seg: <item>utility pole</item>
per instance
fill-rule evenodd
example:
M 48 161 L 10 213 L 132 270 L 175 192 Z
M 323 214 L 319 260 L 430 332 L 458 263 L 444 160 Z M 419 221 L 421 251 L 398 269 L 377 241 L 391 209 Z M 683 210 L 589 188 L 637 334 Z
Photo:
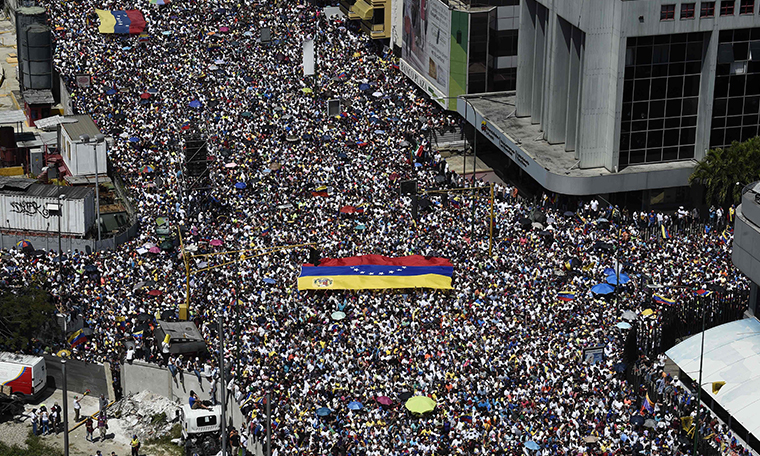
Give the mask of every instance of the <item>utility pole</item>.
M 221 410 L 221 425 L 222 432 L 221 439 L 221 445 L 222 455 L 226 456 L 227 430 L 226 405 L 226 389 L 225 378 L 224 355 L 224 340 L 223 321 L 224 315 L 220 313 L 218 322 L 219 330 L 219 356 L 220 378 Z
M 492 182 L 490 185 L 490 201 L 491 205 L 490 212 L 489 237 L 489 257 L 493 256 L 492 255 L 493 239 L 494 217 L 494 185 Z
M 698 452 L 700 419 L 701 407 L 701 397 L 702 385 L 703 363 L 704 350 L 705 328 L 706 319 L 705 302 L 704 297 L 699 299 L 702 309 L 702 325 L 701 344 L 700 357 L 699 378 L 697 386 L 697 401 L 696 422 L 694 432 L 694 453 L 696 456 Z
M 66 365 L 66 359 L 61 360 L 61 365 L 63 381 L 63 422 L 64 430 L 63 434 L 64 442 L 64 455 L 69 456 L 69 441 L 68 410 L 67 378 Z
M 272 453 L 271 448 L 271 392 L 268 391 L 266 394 L 266 404 L 267 424 L 266 429 L 267 427 L 267 456 L 271 456 Z

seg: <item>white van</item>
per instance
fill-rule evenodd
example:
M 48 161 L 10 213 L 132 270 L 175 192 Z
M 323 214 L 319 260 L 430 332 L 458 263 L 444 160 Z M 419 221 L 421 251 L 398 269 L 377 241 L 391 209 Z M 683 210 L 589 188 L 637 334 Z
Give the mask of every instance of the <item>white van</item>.
M 16 395 L 24 399 L 30 399 L 36 397 L 43 392 L 46 387 L 47 375 L 46 364 L 43 357 L 11 353 L 7 352 L 0 352 L 0 384 L 4 387 L 10 387 L 12 395 Z

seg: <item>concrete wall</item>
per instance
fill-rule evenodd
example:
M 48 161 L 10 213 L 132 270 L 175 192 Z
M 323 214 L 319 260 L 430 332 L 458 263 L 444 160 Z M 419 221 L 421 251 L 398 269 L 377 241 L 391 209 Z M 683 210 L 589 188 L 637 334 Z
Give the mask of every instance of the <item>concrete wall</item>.
M 88 388 L 91 396 L 98 397 L 103 393 L 106 397 L 110 397 L 110 393 L 109 384 L 107 378 L 107 367 L 102 364 L 89 363 L 77 360 L 67 360 L 67 387 L 70 392 L 84 393 Z M 44 355 L 47 368 L 47 375 L 53 377 L 56 388 L 62 388 L 63 384 L 63 379 L 61 367 L 61 358 L 50 355 Z
M 136 361 L 132 364 L 122 364 L 121 369 L 121 375 L 122 389 L 125 396 L 147 390 L 153 393 L 169 398 L 182 404 L 186 404 L 189 398 L 189 392 L 193 389 L 201 400 L 210 400 L 211 385 L 205 377 L 201 377 L 201 383 L 193 373 L 184 372 L 181 382 L 179 374 L 174 379 L 168 369 L 140 361 Z M 244 418 L 236 402 L 230 397 L 227 406 L 227 415 L 228 425 L 232 425 L 238 428 L 244 424 Z M 220 399 L 218 392 L 216 399 Z
M 135 222 L 126 230 L 112 237 L 103 237 L 99 243 L 96 239 L 89 239 L 66 237 L 61 238 L 61 247 L 63 251 L 72 251 L 77 250 L 89 253 L 96 250 L 114 250 L 116 246 L 121 245 L 136 236 L 139 229 L 139 223 Z M 0 248 L 5 249 L 15 248 L 17 242 L 24 240 L 29 240 L 33 245 L 35 249 L 40 249 L 48 251 L 53 250 L 57 252 L 58 246 L 57 225 L 50 227 L 51 232 L 45 233 L 4 232 L 0 231 Z

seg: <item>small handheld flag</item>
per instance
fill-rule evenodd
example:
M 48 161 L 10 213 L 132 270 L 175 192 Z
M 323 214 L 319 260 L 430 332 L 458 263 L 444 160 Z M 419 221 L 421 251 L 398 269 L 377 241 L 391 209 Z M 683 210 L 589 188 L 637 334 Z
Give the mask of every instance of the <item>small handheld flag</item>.
M 564 301 L 570 301 L 574 300 L 576 296 L 573 292 L 569 291 L 560 291 L 557 295 L 557 299 Z
M 697 296 L 706 297 L 712 294 L 712 291 L 701 289 L 694 291 L 694 294 Z
M 654 294 L 653 296 L 653 300 L 658 303 L 663 304 L 671 305 L 675 304 L 675 300 L 674 299 L 670 299 L 658 294 Z
M 663 239 L 670 239 L 671 237 L 670 233 L 664 225 L 661 225 L 661 227 L 662 235 Z
M 84 343 L 87 339 L 83 332 L 83 328 L 71 334 L 73 335 L 69 336 L 68 341 L 72 348 L 75 347 L 80 344 Z
M 717 382 L 712 382 L 712 392 L 713 394 L 717 394 L 720 390 L 726 383 L 725 381 L 715 381 Z

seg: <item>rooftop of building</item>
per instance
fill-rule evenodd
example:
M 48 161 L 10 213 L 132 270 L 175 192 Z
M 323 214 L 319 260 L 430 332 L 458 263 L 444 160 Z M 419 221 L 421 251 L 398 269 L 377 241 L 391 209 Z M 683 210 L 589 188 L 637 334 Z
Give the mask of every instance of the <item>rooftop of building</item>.
M 60 195 L 64 196 L 68 199 L 83 199 L 90 193 L 94 192 L 94 189 L 90 187 L 83 187 L 61 186 L 41 184 L 37 180 L 19 177 L 0 176 L 0 194 L 9 194 L 23 196 L 31 196 L 56 198 Z
M 97 134 L 101 134 L 102 133 L 89 115 L 75 115 L 73 116 L 66 116 L 67 119 L 76 119 L 76 122 L 62 123 L 62 127 L 73 140 L 77 141 L 81 135 L 86 134 L 93 140 Z

